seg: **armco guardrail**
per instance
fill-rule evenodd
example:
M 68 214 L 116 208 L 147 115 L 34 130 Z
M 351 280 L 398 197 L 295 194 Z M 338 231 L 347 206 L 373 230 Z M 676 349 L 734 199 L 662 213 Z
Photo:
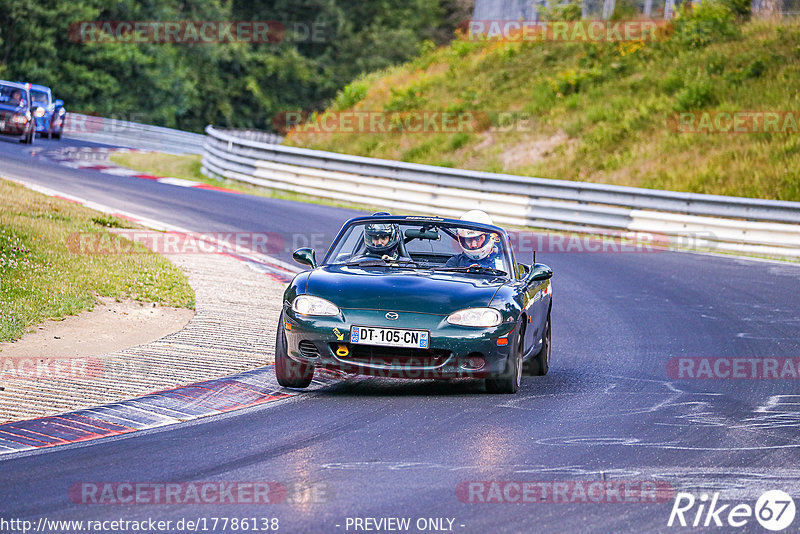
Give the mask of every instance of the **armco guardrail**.
M 69 138 L 143 150 L 150 150 L 177 154 L 192 153 L 202 154 L 205 135 L 197 134 L 174 129 L 115 119 L 69 112 L 67 116 L 63 136 Z
M 270 188 L 395 209 L 429 213 L 445 216 L 459 216 L 468 209 L 482 208 L 499 223 L 568 231 L 595 232 L 611 229 L 669 235 L 676 244 L 738 252 L 800 258 L 800 203 L 675 192 L 461 170 L 288 147 L 246 139 L 229 130 L 220 130 L 208 125 L 202 164 L 204 173 Z

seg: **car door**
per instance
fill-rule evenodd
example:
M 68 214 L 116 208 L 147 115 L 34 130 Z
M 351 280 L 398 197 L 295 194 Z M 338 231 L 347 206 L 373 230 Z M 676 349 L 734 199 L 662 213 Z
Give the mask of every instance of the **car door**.
M 549 303 L 547 292 L 552 274 L 552 270 L 546 265 L 537 263 L 531 266 L 526 266 L 526 275 L 524 279 L 524 290 L 526 297 L 526 312 L 528 316 L 528 323 L 526 327 L 525 342 L 527 351 L 537 353 L 541 347 L 542 336 L 545 326 Z

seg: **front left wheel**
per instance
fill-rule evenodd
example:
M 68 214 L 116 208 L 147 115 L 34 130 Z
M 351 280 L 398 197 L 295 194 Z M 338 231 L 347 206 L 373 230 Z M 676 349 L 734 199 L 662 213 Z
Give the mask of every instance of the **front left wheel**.
M 529 367 L 526 369 L 531 376 L 542 376 L 547 374 L 549 370 L 551 351 L 551 319 L 549 311 L 548 313 L 542 338 L 542 347 L 539 353 L 530 359 Z
M 297 388 L 305 388 L 311 383 L 314 373 L 314 366 L 294 361 L 288 356 L 287 343 L 283 322 L 279 322 L 276 339 L 275 362 L 275 371 L 278 384 L 284 387 Z

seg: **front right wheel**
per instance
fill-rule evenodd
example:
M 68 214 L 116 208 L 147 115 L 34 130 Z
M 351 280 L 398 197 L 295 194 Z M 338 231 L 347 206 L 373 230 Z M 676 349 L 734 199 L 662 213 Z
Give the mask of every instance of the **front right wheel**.
M 287 342 L 283 322 L 279 322 L 276 338 L 275 363 L 275 371 L 278 384 L 284 387 L 297 388 L 305 388 L 311 383 L 314 373 L 314 366 L 294 361 L 288 355 Z
M 486 391 L 490 393 L 509 394 L 513 394 L 517 392 L 521 384 L 522 370 L 522 358 L 524 351 L 524 332 L 523 328 L 518 328 L 518 334 L 515 349 L 508 357 L 505 372 L 501 375 L 485 379 L 485 385 Z

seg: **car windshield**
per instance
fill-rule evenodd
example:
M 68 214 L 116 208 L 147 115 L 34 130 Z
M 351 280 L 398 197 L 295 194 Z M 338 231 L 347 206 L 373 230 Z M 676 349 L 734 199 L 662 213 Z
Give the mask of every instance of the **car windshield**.
M 454 223 L 401 221 L 361 221 L 351 224 L 336 241 L 327 255 L 325 265 L 357 265 L 367 267 L 378 267 L 389 265 L 410 268 L 442 270 L 504 276 L 510 273 L 511 258 L 506 242 L 500 232 L 484 232 Z
M 23 90 L 18 87 L 2 84 L 0 84 L 0 104 L 3 104 L 15 106 L 20 106 L 25 104 L 26 91 Z
M 31 90 L 31 96 L 32 102 L 40 104 L 45 105 L 45 106 L 50 104 L 50 100 L 49 95 L 47 92 L 35 90 Z

